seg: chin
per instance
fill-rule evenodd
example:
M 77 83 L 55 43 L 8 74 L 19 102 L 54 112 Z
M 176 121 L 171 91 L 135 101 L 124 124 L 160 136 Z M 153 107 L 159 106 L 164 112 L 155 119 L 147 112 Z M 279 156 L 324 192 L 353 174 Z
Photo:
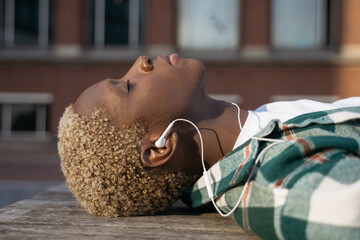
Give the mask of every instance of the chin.
M 197 75 L 199 79 L 201 78 L 205 78 L 206 74 L 206 68 L 204 64 L 204 63 L 197 59 L 188 59 L 190 62 L 192 70 L 193 73 Z
M 205 85 L 206 72 L 206 68 L 203 62 L 202 62 L 198 60 L 199 66 L 199 77 L 201 84 L 201 85 Z
M 193 78 L 196 79 L 198 91 L 198 94 L 202 93 L 206 93 L 205 78 L 206 80 L 206 68 L 204 64 L 204 63 L 199 60 L 195 59 L 191 59 L 193 60 L 192 64 L 193 70 Z

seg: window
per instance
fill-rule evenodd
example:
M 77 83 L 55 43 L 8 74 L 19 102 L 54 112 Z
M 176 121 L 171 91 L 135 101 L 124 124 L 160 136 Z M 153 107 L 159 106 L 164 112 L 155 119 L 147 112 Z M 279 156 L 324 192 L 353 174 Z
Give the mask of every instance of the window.
M 47 137 L 47 112 L 49 104 L 53 101 L 53 95 L 46 93 L 0 93 L 0 134 L 1 138 L 24 137 L 28 136 L 42 139 Z
M 178 27 L 178 43 L 180 48 L 185 49 L 233 49 L 238 46 L 239 36 L 239 0 L 233 0 L 220 1 L 216 0 L 179 0 L 178 3 L 179 12 Z
M 272 40 L 274 48 L 279 49 L 320 49 L 325 48 L 329 45 L 328 34 L 329 1 L 327 0 L 273 0 L 273 31 Z
M 141 0 L 94 0 L 92 6 L 93 25 L 92 28 L 92 43 L 97 48 L 103 48 L 106 46 L 122 46 L 137 47 L 141 44 L 142 24 L 142 6 L 143 4 Z
M 52 2 L 51 0 L 0 0 L 0 10 L 2 18 L 0 20 L 0 43 L 2 47 L 9 48 L 23 46 L 27 46 L 44 48 L 48 47 L 52 31 L 52 26 L 50 17 L 51 13 L 50 11 Z

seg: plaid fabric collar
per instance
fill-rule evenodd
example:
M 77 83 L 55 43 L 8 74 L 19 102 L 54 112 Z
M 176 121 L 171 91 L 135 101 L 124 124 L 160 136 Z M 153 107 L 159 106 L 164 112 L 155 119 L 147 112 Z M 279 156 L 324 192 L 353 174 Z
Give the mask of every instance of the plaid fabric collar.
M 219 196 L 228 190 L 245 182 L 249 173 L 254 166 L 254 163 L 259 152 L 263 149 L 257 140 L 249 139 L 249 140 L 228 154 L 221 160 L 211 167 L 208 171 L 211 183 L 214 190 L 215 196 Z M 349 107 L 332 110 L 315 112 L 301 115 L 282 123 L 280 121 L 276 120 L 271 121 L 262 131 L 254 136 L 258 137 L 279 138 L 290 141 L 286 142 L 287 145 L 292 144 L 301 144 L 301 142 L 295 140 L 296 136 L 292 136 L 290 129 L 303 128 L 312 124 L 317 124 L 324 125 L 340 123 L 353 119 L 360 119 L 360 107 Z M 181 198 L 186 204 L 193 207 L 197 207 L 210 201 L 207 192 L 204 178 L 202 176 L 197 182 L 186 190 Z

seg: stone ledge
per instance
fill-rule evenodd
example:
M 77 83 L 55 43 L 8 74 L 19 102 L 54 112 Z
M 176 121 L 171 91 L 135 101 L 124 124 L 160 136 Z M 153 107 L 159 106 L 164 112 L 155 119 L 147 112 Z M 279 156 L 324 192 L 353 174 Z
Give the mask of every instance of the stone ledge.
M 198 209 L 191 209 L 179 201 L 170 210 L 164 214 L 156 216 L 123 217 L 115 218 L 110 218 L 94 216 L 87 214 L 79 205 L 68 190 L 64 184 L 51 188 L 31 198 L 20 201 L 1 209 L 0 210 L 0 239 L 7 239 L 108 239 L 258 239 L 257 237 L 245 232 L 230 218 L 224 218 L 219 215 L 208 208 Z

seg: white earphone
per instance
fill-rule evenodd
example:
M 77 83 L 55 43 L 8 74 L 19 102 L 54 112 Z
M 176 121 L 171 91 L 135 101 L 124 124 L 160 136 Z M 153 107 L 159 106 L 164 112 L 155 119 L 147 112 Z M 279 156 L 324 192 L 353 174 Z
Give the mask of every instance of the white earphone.
M 173 126 L 175 122 L 180 121 L 184 121 L 189 123 L 196 129 L 198 133 L 200 138 L 201 154 L 201 158 L 203 170 L 203 174 L 209 198 L 210 198 L 215 208 L 221 216 L 226 217 L 231 215 L 238 207 L 248 186 L 248 183 L 252 177 L 253 172 L 255 168 L 252 169 L 237 202 L 231 211 L 225 214 L 218 208 L 214 200 L 214 194 L 208 172 L 205 167 L 203 156 L 203 139 L 200 131 L 194 123 L 187 119 L 179 118 L 171 122 L 159 138 L 155 143 L 155 146 L 159 148 L 164 148 L 166 141 L 165 137 Z M 257 139 L 255 140 L 270 141 L 274 143 L 265 148 L 259 155 L 255 162 L 255 166 L 258 162 L 264 151 L 275 144 L 283 141 L 284 140 L 273 139 L 261 138 L 250 136 L 242 131 L 242 125 L 240 119 L 240 107 L 234 103 L 230 103 L 238 108 L 238 122 L 241 133 L 242 132 L 250 138 Z
M 164 147 L 166 142 L 166 138 L 165 137 L 173 126 L 176 120 L 172 122 L 171 122 L 159 138 L 155 143 L 155 146 L 159 148 L 163 148 Z

